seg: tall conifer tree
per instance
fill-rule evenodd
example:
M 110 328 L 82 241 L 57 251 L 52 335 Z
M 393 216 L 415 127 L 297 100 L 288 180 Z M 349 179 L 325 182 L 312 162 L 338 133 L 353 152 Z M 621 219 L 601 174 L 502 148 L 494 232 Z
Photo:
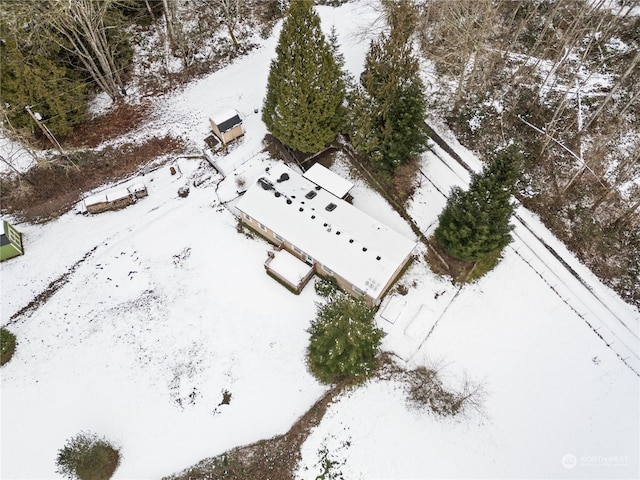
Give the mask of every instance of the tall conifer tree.
M 345 88 L 342 73 L 333 55 L 332 49 L 321 30 L 319 17 L 313 10 L 312 0 L 297 0 L 292 1 L 284 21 L 276 51 L 276 57 L 271 64 L 262 116 L 267 127 L 274 136 L 292 149 L 307 153 L 318 152 L 334 139 L 339 132 L 344 118 L 344 102 Z
M 458 187 L 454 187 L 444 209 L 439 218 L 439 224 L 435 232 L 435 238 L 448 254 L 456 258 L 470 262 L 476 262 L 500 251 L 511 241 L 511 227 L 509 222 L 514 210 L 514 206 L 510 199 L 515 190 L 520 173 L 520 154 L 516 147 L 511 147 L 498 153 L 481 174 L 474 174 L 468 191 L 464 191 Z
M 382 170 L 390 172 L 416 155 L 425 151 L 428 139 L 424 123 L 426 100 L 423 83 L 419 76 L 419 67 L 417 59 L 413 56 L 411 37 L 415 24 L 415 8 L 410 0 L 403 0 L 398 2 L 389 2 L 387 16 L 391 28 L 389 33 L 372 42 L 365 61 L 365 70 L 361 78 L 362 87 L 354 95 L 355 111 L 364 112 L 352 117 L 353 137 L 354 144 L 358 150 L 367 156 L 375 166 Z
M 55 41 L 48 40 L 42 35 L 36 35 L 23 26 L 28 22 L 28 17 L 21 17 L 20 5 L 10 4 L 5 7 L 3 20 L 0 24 L 0 64 L 0 95 L 7 117 L 15 128 L 30 127 L 37 130 L 31 118 L 23 108 L 27 105 L 33 105 L 35 111 L 41 114 L 48 128 L 56 135 L 64 136 L 72 132 L 73 126 L 84 121 L 88 108 L 88 89 L 85 80 L 72 68 L 68 67 L 68 60 Z M 48 32 L 52 37 L 56 33 Z

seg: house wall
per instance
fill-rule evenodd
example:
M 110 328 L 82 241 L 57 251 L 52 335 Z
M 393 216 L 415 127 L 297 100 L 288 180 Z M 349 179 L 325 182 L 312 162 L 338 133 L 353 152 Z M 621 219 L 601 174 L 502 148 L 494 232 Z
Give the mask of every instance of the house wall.
M 22 235 L 12 226 L 7 222 L 3 220 L 2 245 L 0 248 L 0 261 L 5 260 L 20 255 L 24 253 L 22 241 Z
M 335 278 L 337 283 L 339 287 L 347 292 L 351 295 L 356 298 L 361 298 L 367 302 L 371 306 L 375 306 L 378 300 L 368 295 L 364 292 L 358 289 L 345 279 L 339 275 L 327 268 L 322 264 L 318 264 L 316 271 L 320 276 L 327 277 L 331 277 Z
M 238 125 L 233 128 L 223 133 L 222 136 L 223 143 L 226 144 L 239 137 L 243 135 L 244 133 L 244 129 L 243 131 L 242 125 Z
M 0 247 L 0 261 L 15 257 L 16 256 L 21 255 L 21 253 L 15 246 L 10 243 L 7 244 Z
M 116 210 L 126 207 L 135 203 L 135 198 L 132 196 L 127 196 L 111 202 L 101 202 L 92 204 L 86 206 L 88 212 L 94 214 L 105 212 L 105 211 Z
M 281 237 L 274 232 L 251 217 L 242 212 L 241 216 L 242 222 L 250 227 L 262 236 L 274 244 L 284 248 L 299 259 L 315 266 L 315 273 L 325 277 L 332 277 L 336 279 L 338 286 L 356 298 L 363 298 L 370 306 L 374 306 L 378 303 L 378 299 L 373 298 L 355 287 L 348 281 L 335 272 L 326 267 L 315 259 L 306 254 L 305 252 Z M 392 284 L 395 279 L 395 274 L 393 278 L 388 284 Z M 398 272 L 403 268 L 401 267 Z
M 413 255 L 409 254 L 394 272 L 390 279 L 387 283 L 382 290 L 382 295 L 381 293 L 380 298 L 384 297 L 388 291 L 390 287 L 394 284 L 400 274 L 410 261 Z
M 94 214 L 101 213 L 105 211 L 110 210 L 111 208 L 110 204 L 107 202 L 101 202 L 97 203 L 94 203 L 86 206 L 87 211 L 90 213 Z
M 137 190 L 131 191 L 131 195 L 135 197 L 136 199 L 140 199 L 148 196 L 148 191 L 146 187 L 146 186 L 143 188 L 141 188 Z
M 210 122 L 211 128 L 214 134 L 224 143 L 224 140 L 222 139 L 222 135 L 218 128 L 217 124 L 212 120 L 210 118 Z
M 224 145 L 228 144 L 228 143 L 244 134 L 244 131 L 241 124 L 237 125 L 231 129 L 223 133 L 219 129 L 217 125 L 214 121 L 210 119 L 211 128 L 213 132 Z

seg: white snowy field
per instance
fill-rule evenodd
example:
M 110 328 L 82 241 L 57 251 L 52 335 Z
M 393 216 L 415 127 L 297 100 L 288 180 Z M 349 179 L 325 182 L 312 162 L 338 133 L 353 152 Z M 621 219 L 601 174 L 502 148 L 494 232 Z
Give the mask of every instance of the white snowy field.
M 323 472 L 325 455 L 333 463 L 332 470 L 350 479 L 505 478 L 637 478 L 640 474 L 640 379 L 575 311 L 575 304 L 591 323 L 600 320 L 605 327 L 620 318 L 637 329 L 638 312 L 577 266 L 569 255 L 566 259 L 586 278 L 612 311 L 598 310 L 591 293 L 572 284 L 562 266 L 550 255 L 531 258 L 540 247 L 522 234 L 523 226 L 515 226 L 514 239 L 498 267 L 476 283 L 460 288 L 430 273 L 423 261 L 415 262 L 400 282 L 411 287 L 407 295 L 390 294 L 377 314 L 378 325 L 387 332 L 382 348 L 393 353 L 399 364 L 410 369 L 420 366 L 437 367 L 452 390 L 459 387 L 465 378 L 484 390 L 482 413 L 472 412 L 459 419 L 441 419 L 430 413 L 407 407 L 405 387 L 397 381 L 372 381 L 336 400 L 304 446 L 297 479 L 312 479 Z M 410 212 L 429 233 L 444 203 L 444 197 L 425 181 L 412 202 Z M 463 178 L 426 155 L 423 168 L 439 186 L 464 184 Z M 532 221 L 537 234 L 560 250 L 547 230 Z M 624 339 L 637 356 L 637 337 L 630 333 Z M 553 292 L 548 282 L 564 278 L 565 282 Z M 356 181 L 356 206 L 362 184 Z
M 236 196 L 233 176 L 222 182 L 203 161 L 179 159 L 182 176 L 171 176 L 167 166 L 135 180 L 146 183 L 150 196 L 123 210 L 92 216 L 69 213 L 46 225 L 16 225 L 24 234 L 26 255 L 0 264 L 0 320 L 19 338 L 16 356 L 1 369 L 0 477 L 4 479 L 55 479 L 55 454 L 73 434 L 86 430 L 105 436 L 122 447 L 123 460 L 113 479 L 155 479 L 236 446 L 283 433 L 327 390 L 306 371 L 304 360 L 308 327 L 318 299 L 310 285 L 297 297 L 266 275 L 263 266 L 269 244 L 236 231 L 237 220 L 220 201 L 231 201 Z M 297 478 L 314 480 L 322 471 L 320 460 L 325 446 L 337 472 L 350 479 L 463 478 L 639 478 L 640 380 L 517 252 L 531 248 L 518 236 L 495 271 L 461 290 L 431 273 L 417 250 L 417 258 L 400 282 L 410 287 L 407 296 L 391 295 L 376 318 L 387 333 L 382 345 L 408 367 L 438 365 L 447 383 L 455 387 L 464 376 L 484 386 L 483 414 L 444 420 L 407 407 L 402 386 L 395 381 L 373 381 L 337 399 L 304 445 Z M 196 150 L 208 132 L 208 115 L 221 106 L 232 106 L 244 114 L 247 133 L 230 155 L 250 160 L 239 176 L 248 182 L 270 162 L 260 151 L 265 128 L 254 108 L 260 108 L 278 33 L 278 28 L 259 50 L 169 96 L 158 98 L 151 123 L 135 135 L 172 134 L 186 138 Z M 378 17 L 366 0 L 336 8 L 318 7 L 326 32 L 335 24 L 349 70 L 358 76 L 368 44 L 360 30 Z M 354 204 L 409 236 L 412 232 L 381 198 L 355 178 Z M 409 210 L 424 231 L 431 231 L 445 200 L 428 182 L 423 182 Z M 591 276 L 587 279 L 619 316 L 637 328 L 639 314 Z M 423 169 L 445 190 L 462 179 L 425 155 Z M 76 264 L 75 268 L 46 303 L 12 320 L 15 314 Z M 574 289 L 571 300 L 591 304 L 587 294 Z M 192 189 L 184 200 L 175 192 L 187 183 Z M 348 170 L 341 160 L 333 168 L 346 176 Z M 220 405 L 225 391 L 231 392 L 230 405 Z M 537 225 L 538 234 L 551 239 L 543 227 Z M 193 179 L 206 180 L 194 188 Z

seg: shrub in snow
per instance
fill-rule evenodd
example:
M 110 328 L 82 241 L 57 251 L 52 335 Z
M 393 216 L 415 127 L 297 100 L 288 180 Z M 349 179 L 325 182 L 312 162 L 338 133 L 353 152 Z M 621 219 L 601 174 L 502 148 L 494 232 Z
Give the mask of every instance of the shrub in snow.
M 313 375 L 323 383 L 335 383 L 346 378 L 350 378 L 357 381 L 363 381 L 375 371 L 380 342 L 384 333 L 374 325 L 373 319 L 375 311 L 362 300 L 355 299 L 345 294 L 341 294 L 331 298 L 330 302 L 318 306 L 317 316 L 308 331 L 311 335 L 307 353 L 308 366 Z
M 71 479 L 86 480 L 109 480 L 119 465 L 120 459 L 120 452 L 109 442 L 93 433 L 81 432 L 67 441 L 64 447 L 58 451 L 56 462 L 58 468 L 57 472 Z
M 413 370 L 406 372 L 407 390 L 410 404 L 416 407 L 426 407 L 436 414 L 442 416 L 455 416 L 470 408 L 480 411 L 484 394 L 483 385 L 473 385 L 465 379 L 460 390 L 456 391 L 446 388 L 437 370 L 432 369 L 421 366 Z
M 16 338 L 14 334 L 4 328 L 0 328 L 0 366 L 5 364 L 10 361 L 15 351 L 16 342 Z

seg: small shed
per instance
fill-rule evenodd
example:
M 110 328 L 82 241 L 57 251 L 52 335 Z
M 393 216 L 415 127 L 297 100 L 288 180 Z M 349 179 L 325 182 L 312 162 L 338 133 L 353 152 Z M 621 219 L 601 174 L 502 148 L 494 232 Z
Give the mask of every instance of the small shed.
M 353 183 L 333 172 L 319 163 L 316 163 L 306 171 L 302 176 L 340 199 L 345 199 L 354 185 Z
M 21 233 L 16 230 L 13 226 L 6 221 L 2 221 L 3 227 L 0 237 L 0 261 L 2 261 L 24 254 L 24 252 Z
M 133 204 L 139 199 L 148 196 L 148 192 L 145 185 L 141 183 L 137 183 L 127 188 L 121 188 L 117 190 L 112 190 L 106 193 L 102 193 L 93 195 L 84 199 L 84 211 L 94 214 L 112 210 L 117 210 Z
M 215 114 L 209 119 L 213 133 L 218 137 L 222 144 L 225 146 L 230 142 L 243 135 L 244 131 L 242 125 L 242 121 L 237 111 L 232 108 L 224 108 Z

